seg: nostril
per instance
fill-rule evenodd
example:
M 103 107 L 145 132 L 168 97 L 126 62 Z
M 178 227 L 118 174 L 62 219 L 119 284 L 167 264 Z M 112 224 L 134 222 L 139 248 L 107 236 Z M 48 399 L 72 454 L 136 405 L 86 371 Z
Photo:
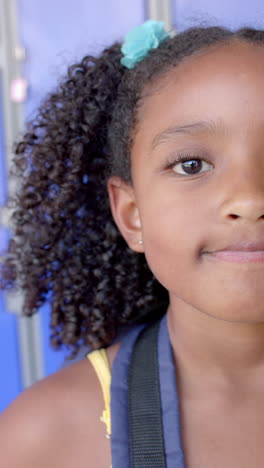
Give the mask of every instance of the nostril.
M 235 214 L 231 214 L 230 213 L 229 218 L 234 219 L 240 218 L 239 217 L 239 216 Z

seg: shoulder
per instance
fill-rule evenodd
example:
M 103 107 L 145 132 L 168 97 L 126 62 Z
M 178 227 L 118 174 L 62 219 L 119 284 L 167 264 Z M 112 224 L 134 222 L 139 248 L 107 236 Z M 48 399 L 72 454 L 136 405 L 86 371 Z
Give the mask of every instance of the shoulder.
M 100 420 L 104 405 L 101 387 L 94 369 L 88 359 L 83 359 L 38 382 L 21 394 L 0 417 L 0 447 L 2 464 L 11 468 L 31 468 L 35 467 L 66 468 L 74 466 L 87 467 L 87 460 L 89 460 L 89 466 L 105 467 L 110 466 L 111 462 L 109 441 L 105 436 L 105 426 Z M 107 352 L 111 365 L 119 346 L 118 344 L 108 348 Z

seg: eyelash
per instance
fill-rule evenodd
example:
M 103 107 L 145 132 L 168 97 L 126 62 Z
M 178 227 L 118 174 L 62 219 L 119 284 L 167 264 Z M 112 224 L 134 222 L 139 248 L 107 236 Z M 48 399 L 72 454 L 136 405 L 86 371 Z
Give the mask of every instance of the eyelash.
M 212 166 L 212 163 L 209 161 L 203 156 L 197 154 L 185 153 L 179 153 L 176 158 L 172 159 L 169 159 L 166 163 L 165 167 L 165 171 L 171 169 L 178 164 L 193 160 L 197 161 L 201 161 L 207 163 L 207 164 Z M 189 174 L 186 173 L 185 175 L 190 177 L 192 174 Z M 180 176 L 184 174 L 177 174 L 176 172 L 174 173 Z M 194 174 L 193 175 L 197 175 L 201 174 L 201 172 L 197 174 Z

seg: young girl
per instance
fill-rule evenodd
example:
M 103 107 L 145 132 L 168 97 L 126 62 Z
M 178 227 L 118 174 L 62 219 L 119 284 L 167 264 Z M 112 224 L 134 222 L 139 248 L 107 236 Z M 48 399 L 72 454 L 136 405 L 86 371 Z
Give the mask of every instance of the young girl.
M 144 324 L 156 321 L 166 312 L 160 323 L 158 351 L 161 404 L 166 462 L 167 468 L 259 468 L 264 466 L 264 194 L 264 32 L 248 29 L 233 32 L 220 28 L 195 28 L 170 37 L 160 23 L 148 22 L 129 34 L 123 46 L 116 44 L 105 50 L 99 58 L 85 57 L 81 63 L 71 67 L 64 82 L 45 102 L 16 149 L 15 166 L 22 183 L 14 211 L 15 233 L 2 269 L 3 287 L 11 287 L 16 278 L 25 293 L 24 313 L 29 315 L 37 310 L 52 290 L 51 337 L 54 346 L 67 345 L 75 352 L 86 343 L 97 351 L 31 387 L 18 398 L 0 417 L 1 467 L 10 468 L 109 468 L 131 467 L 127 422 L 128 367 L 135 340 Z M 110 413 L 109 388 L 112 373 Z M 151 461 L 143 466 L 154 466 Z

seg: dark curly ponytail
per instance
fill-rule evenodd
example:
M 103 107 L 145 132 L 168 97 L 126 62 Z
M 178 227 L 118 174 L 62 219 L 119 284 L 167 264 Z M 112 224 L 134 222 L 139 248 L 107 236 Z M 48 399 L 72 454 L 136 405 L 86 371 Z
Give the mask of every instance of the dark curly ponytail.
M 264 33 L 247 28 L 234 33 L 222 28 L 194 28 L 165 41 L 132 70 L 126 70 L 120 63 L 121 54 L 118 42 L 105 50 L 99 58 L 85 57 L 81 63 L 71 67 L 65 80 L 55 93 L 51 94 L 43 104 L 35 120 L 28 125 L 27 132 L 15 148 L 14 171 L 21 181 L 21 188 L 15 199 L 14 222 L 14 237 L 10 243 L 8 252 L 2 264 L 1 288 L 9 288 L 16 284 L 25 291 L 24 314 L 29 315 L 36 311 L 51 291 L 51 342 L 55 348 L 64 343 L 75 351 L 82 343 L 97 347 L 110 344 L 121 326 L 153 318 L 152 308 L 168 302 L 167 292 L 156 280 L 149 269 L 143 254 L 136 254 L 129 249 L 116 227 L 111 215 L 106 188 L 106 178 L 113 174 L 120 176 L 132 183 L 130 172 L 130 149 L 137 123 L 137 111 L 144 96 L 144 90 L 183 58 L 212 45 L 237 40 L 264 43 Z

